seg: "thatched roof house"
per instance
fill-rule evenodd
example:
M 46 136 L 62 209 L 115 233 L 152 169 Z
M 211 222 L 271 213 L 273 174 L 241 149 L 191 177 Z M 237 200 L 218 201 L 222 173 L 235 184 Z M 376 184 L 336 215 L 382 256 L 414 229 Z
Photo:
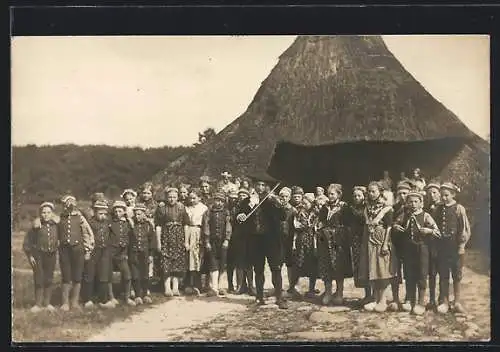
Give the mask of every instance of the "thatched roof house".
M 216 177 L 226 168 L 236 174 L 267 172 L 278 179 L 293 183 L 324 184 L 332 181 L 350 184 L 381 178 L 381 170 L 390 170 L 394 177 L 411 167 L 418 166 L 430 177 L 444 176 L 453 178 L 466 188 L 472 185 L 489 184 L 489 145 L 474 134 L 450 111 L 428 93 L 404 68 L 388 49 L 380 36 L 300 36 L 280 57 L 278 63 L 263 83 L 246 111 L 208 142 L 198 147 L 155 178 L 154 182 L 161 183 L 183 178 L 187 181 L 195 181 L 203 174 Z M 460 165 L 472 168 L 465 177 L 484 181 L 474 182 L 461 178 L 452 165 Z

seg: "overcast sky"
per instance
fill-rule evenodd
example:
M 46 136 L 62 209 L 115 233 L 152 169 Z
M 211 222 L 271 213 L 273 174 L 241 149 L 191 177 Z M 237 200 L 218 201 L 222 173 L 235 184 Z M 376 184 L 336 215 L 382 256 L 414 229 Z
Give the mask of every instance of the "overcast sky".
M 197 133 L 208 127 L 212 127 L 219 131 L 245 111 L 260 85 L 278 61 L 278 57 L 294 40 L 295 36 L 201 37 L 177 37 L 151 36 L 147 37 L 15 37 L 12 41 L 12 139 L 13 145 L 74 143 L 79 144 L 104 144 L 122 146 L 156 147 L 166 145 L 189 145 L 197 141 Z M 433 96 L 456 114 L 471 129 L 485 139 L 489 133 L 489 38 L 485 36 L 383 36 L 388 47 L 406 68 Z

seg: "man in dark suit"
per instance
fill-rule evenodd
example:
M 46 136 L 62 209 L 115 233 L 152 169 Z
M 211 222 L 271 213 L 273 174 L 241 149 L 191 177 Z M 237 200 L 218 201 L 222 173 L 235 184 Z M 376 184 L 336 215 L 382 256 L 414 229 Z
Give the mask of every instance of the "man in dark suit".
M 237 222 L 247 222 L 249 231 L 249 248 L 252 265 L 255 273 L 256 291 L 256 300 L 258 305 L 264 305 L 264 269 L 266 257 L 272 274 L 272 281 L 276 298 L 276 303 L 280 309 L 288 309 L 287 301 L 282 297 L 282 281 L 281 268 L 283 263 L 284 253 L 282 240 L 280 234 L 280 223 L 286 219 L 286 214 L 282 205 L 278 197 L 272 194 L 250 215 L 248 215 L 266 196 L 266 184 L 263 180 L 258 180 L 255 186 L 255 193 L 243 201 L 240 207 L 241 213 L 237 215 Z

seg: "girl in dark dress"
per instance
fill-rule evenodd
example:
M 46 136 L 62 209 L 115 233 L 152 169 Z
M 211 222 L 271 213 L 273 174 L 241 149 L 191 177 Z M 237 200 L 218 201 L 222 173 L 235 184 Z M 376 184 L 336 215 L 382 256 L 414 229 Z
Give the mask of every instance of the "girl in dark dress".
M 361 246 L 365 221 L 364 217 L 365 203 L 366 187 L 362 186 L 355 186 L 353 189 L 353 204 L 350 206 L 352 215 L 351 232 L 352 243 L 351 250 L 353 266 L 354 282 L 356 288 L 364 288 L 365 292 L 365 297 L 359 302 L 363 305 L 367 303 L 371 296 L 371 290 L 367 281 L 360 278 L 359 273 L 359 266 Z
M 178 191 L 174 188 L 169 188 L 166 193 L 167 199 L 167 204 L 163 207 L 158 207 L 155 221 L 157 233 L 160 237 L 160 250 L 161 254 L 160 263 L 164 281 L 164 289 L 165 296 L 179 296 L 179 279 L 183 277 L 187 268 L 187 260 L 185 244 L 186 243 L 185 232 L 185 228 L 189 223 L 189 217 L 183 204 L 178 201 Z
M 338 184 L 332 184 L 328 187 L 327 194 L 329 200 L 327 204 L 322 208 L 318 216 L 319 220 L 318 231 L 318 248 L 319 274 L 325 284 L 325 293 L 321 303 L 328 305 L 332 299 L 333 304 L 343 304 L 343 299 L 344 279 L 353 276 L 350 252 L 350 243 L 349 222 L 351 221 L 350 208 L 345 202 L 341 201 L 342 191 L 342 186 Z M 336 280 L 336 292 L 332 295 L 332 280 Z

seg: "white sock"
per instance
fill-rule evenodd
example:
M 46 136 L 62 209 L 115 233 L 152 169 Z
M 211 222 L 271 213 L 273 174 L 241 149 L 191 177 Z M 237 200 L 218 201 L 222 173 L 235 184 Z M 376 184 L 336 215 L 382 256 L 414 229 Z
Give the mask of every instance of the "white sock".
M 218 291 L 219 286 L 218 283 L 219 277 L 219 273 L 218 271 L 214 271 L 210 273 L 210 280 L 211 288 L 216 291 Z
M 171 279 L 169 276 L 164 282 L 165 292 L 171 291 Z
M 226 280 L 226 275 L 227 275 L 226 271 L 220 271 L 222 272 L 218 272 L 218 287 L 219 289 L 223 288 L 223 283 L 228 280 Z
M 179 284 L 178 278 L 177 277 L 173 277 L 172 280 L 173 291 L 176 292 L 178 292 Z

